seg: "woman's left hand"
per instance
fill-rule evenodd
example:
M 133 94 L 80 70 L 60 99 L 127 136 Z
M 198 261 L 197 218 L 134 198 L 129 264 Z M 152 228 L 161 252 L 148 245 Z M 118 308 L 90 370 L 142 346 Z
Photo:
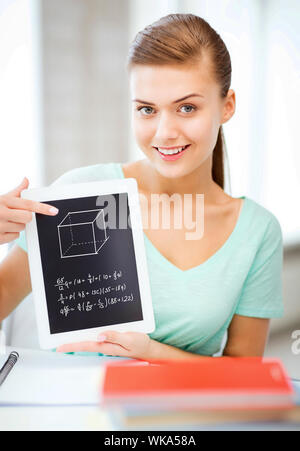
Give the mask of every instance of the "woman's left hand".
M 83 342 L 68 344 L 60 346 L 55 350 L 58 352 L 94 352 L 112 356 L 128 357 L 138 359 L 148 359 L 151 340 L 151 338 L 146 334 L 138 332 L 118 332 L 109 330 L 101 333 L 98 337 L 98 342 Z

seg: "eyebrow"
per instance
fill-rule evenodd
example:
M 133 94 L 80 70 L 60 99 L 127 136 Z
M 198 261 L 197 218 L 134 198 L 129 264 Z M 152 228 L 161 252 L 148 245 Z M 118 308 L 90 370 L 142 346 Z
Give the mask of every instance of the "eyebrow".
M 204 98 L 204 96 L 196 93 L 192 93 L 179 99 L 172 102 L 172 104 L 175 104 L 180 102 L 188 98 L 193 97 L 200 97 Z M 136 102 L 143 103 L 148 105 L 152 105 L 155 106 L 155 104 L 153 103 L 138 99 L 134 99 L 131 101 Z

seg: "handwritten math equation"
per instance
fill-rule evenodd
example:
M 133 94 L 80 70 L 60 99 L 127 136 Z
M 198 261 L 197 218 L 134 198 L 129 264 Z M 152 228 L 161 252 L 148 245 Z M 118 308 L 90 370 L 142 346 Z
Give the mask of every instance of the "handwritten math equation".
M 75 278 L 72 280 L 66 280 L 64 276 L 58 277 L 54 285 L 59 293 L 57 300 L 60 315 L 67 317 L 73 312 L 90 312 L 96 309 L 106 309 L 111 306 L 126 302 L 133 302 L 134 298 L 133 294 L 125 294 L 127 284 L 119 280 L 123 275 L 121 270 L 116 270 L 111 274 L 99 274 L 93 275 L 89 273 L 84 278 Z M 108 281 L 111 284 L 104 287 L 98 285 Z
M 74 286 L 78 286 L 87 282 L 90 284 L 103 281 L 112 279 L 116 281 L 117 280 L 122 277 L 122 272 L 120 269 L 119 271 L 115 270 L 112 274 L 103 274 L 91 275 L 89 272 L 88 275 L 84 278 L 75 278 L 72 280 L 65 280 L 65 277 L 59 277 L 56 282 L 55 287 L 57 287 L 59 291 L 64 291 L 64 290 Z

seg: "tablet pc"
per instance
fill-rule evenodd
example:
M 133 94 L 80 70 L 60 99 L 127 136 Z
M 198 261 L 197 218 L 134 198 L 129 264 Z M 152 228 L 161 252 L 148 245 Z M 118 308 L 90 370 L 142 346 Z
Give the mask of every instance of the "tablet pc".
M 144 242 L 144 237 L 136 179 L 119 179 L 59 186 L 55 184 L 45 188 L 25 190 L 21 193 L 23 198 L 47 203 L 59 209 L 59 213 L 55 217 L 34 213 L 32 221 L 26 225 L 26 235 L 30 272 L 40 345 L 42 349 L 49 349 L 64 344 L 83 341 L 96 341 L 98 333 L 105 330 L 152 332 L 155 327 Z

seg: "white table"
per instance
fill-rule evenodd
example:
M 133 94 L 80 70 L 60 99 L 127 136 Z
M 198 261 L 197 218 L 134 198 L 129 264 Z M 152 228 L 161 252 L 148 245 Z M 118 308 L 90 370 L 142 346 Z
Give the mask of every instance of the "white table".
M 20 353 L 20 359 L 0 389 L 0 431 L 92 431 L 96 430 L 111 431 L 115 429 L 105 411 L 100 408 L 100 398 L 104 373 L 103 363 L 112 358 L 96 356 L 81 356 L 63 355 L 45 351 L 39 351 L 24 349 L 14 349 L 8 348 L 6 357 L 0 355 L 0 366 L 13 349 Z M 200 426 L 196 430 L 218 430 L 222 429 L 231 430 L 300 430 L 300 426 L 289 426 L 277 424 L 272 424 L 240 425 L 220 425 L 216 427 Z
M 39 407 L 33 407 L 27 406 L 25 407 L 0 407 L 0 431 L 89 431 L 98 430 L 111 431 L 112 427 L 106 414 L 102 412 L 98 406 L 69 406 L 51 407 L 47 406 Z
M 12 349 L 8 347 L 5 355 L 0 355 L 0 368 L 11 351 L 15 350 L 19 353 L 20 358 L 3 384 L 0 388 L 0 431 L 29 430 L 110 430 L 111 428 L 107 415 L 100 409 L 100 401 L 103 378 L 104 374 L 103 363 L 114 358 L 95 356 L 76 356 L 56 353 L 49 351 L 42 351 L 16 348 Z

